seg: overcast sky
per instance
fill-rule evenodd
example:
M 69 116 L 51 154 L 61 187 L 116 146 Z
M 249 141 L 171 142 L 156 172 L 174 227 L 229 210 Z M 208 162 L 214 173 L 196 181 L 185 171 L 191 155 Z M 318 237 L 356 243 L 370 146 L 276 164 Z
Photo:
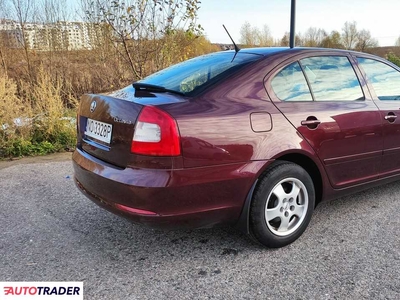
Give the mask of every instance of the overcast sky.
M 322 28 L 329 32 L 333 30 L 340 31 L 346 21 L 356 21 L 358 29 L 369 29 L 373 37 L 377 38 L 381 46 L 392 46 L 400 35 L 400 0 L 297 0 L 297 13 L 296 32 L 304 32 L 310 27 Z M 261 28 L 264 24 L 268 25 L 274 38 L 281 38 L 290 28 L 290 10 L 291 0 L 202 0 L 201 7 L 199 11 L 199 22 L 205 30 L 205 34 L 211 42 L 220 43 L 231 43 L 222 26 L 224 23 L 234 39 L 239 43 L 240 37 L 240 27 L 246 21 Z

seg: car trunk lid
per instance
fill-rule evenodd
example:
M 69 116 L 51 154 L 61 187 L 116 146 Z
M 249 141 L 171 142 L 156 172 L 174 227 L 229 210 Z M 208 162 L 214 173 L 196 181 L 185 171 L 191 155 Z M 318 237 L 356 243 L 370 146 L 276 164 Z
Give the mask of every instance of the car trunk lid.
M 104 95 L 86 95 L 82 97 L 78 117 L 78 146 L 84 151 L 99 159 L 122 168 L 126 166 L 129 159 L 131 144 L 136 120 L 143 106 L 137 103 Z
M 137 155 L 131 153 L 132 140 L 134 135 L 135 126 L 139 116 L 144 106 L 160 106 L 185 102 L 188 101 L 182 96 L 164 92 L 158 93 L 147 92 L 141 93 L 139 97 L 132 85 L 125 88 L 106 95 L 84 95 L 81 100 L 80 107 L 78 113 L 78 147 L 82 150 L 99 159 L 118 167 L 125 168 Z

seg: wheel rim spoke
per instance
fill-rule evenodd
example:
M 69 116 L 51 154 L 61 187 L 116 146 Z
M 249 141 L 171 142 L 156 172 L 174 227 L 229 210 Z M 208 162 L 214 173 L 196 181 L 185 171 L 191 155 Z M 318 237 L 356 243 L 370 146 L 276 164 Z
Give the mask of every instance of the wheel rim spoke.
M 305 209 L 304 205 L 295 205 L 295 208 L 292 214 L 292 215 L 296 215 L 297 217 L 301 218 L 304 212 L 304 207 Z
M 266 218 L 268 222 L 278 217 L 281 218 L 282 214 L 280 211 L 280 210 L 279 206 L 271 209 L 267 209 L 266 212 Z
M 292 191 L 291 191 L 289 196 L 295 200 L 296 200 L 300 193 L 301 189 L 295 182 L 291 183 L 293 184 L 292 187 Z
M 283 188 L 284 187 L 280 184 L 274 188 L 273 193 L 278 199 L 279 200 L 279 204 L 282 203 L 283 200 L 286 196 L 287 198 L 287 195 Z
M 282 219 L 281 217 L 281 222 L 279 227 L 278 230 L 280 232 L 286 232 L 288 230 L 289 222 L 289 218 L 287 217 L 283 217 Z

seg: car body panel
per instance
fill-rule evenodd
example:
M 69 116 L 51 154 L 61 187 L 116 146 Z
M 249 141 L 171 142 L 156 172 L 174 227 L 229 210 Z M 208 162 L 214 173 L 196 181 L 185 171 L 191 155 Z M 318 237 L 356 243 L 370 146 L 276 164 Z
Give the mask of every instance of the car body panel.
M 292 49 L 247 49 L 242 51 L 263 55 L 260 59 L 191 98 L 170 93 L 146 93 L 138 96 L 132 86 L 109 94 L 84 96 L 78 118 L 78 144 L 73 156 L 76 183 L 82 192 L 99 205 L 140 223 L 158 227 L 207 227 L 222 223 L 234 223 L 240 219 L 246 220 L 252 195 L 259 178 L 277 160 L 287 160 L 304 165 L 311 164 L 319 177 L 314 184 L 320 184 L 319 200 L 328 200 L 399 178 L 398 171 L 383 173 L 381 165 L 385 166 L 384 148 L 390 144 L 383 139 L 393 137 L 399 132 L 393 127 L 386 129 L 373 92 L 354 59 L 354 54 L 350 51 L 296 48 Z M 365 101 L 347 102 L 323 102 L 291 103 L 279 101 L 272 90 L 269 80 L 282 67 L 301 58 L 320 54 L 347 56 L 354 66 L 365 97 Z M 152 105 L 168 113 L 176 122 L 179 130 L 182 154 L 174 157 L 155 157 L 130 153 L 129 149 L 135 128 L 135 122 L 142 108 L 147 105 Z M 100 121 L 112 124 L 116 130 L 109 151 L 85 141 L 83 130 L 86 118 L 91 117 Z M 322 124 L 316 129 L 311 129 L 300 124 L 310 116 L 318 117 Z M 103 115 L 90 113 L 90 102 L 96 99 L 103 107 Z M 396 151 L 398 146 L 391 144 L 391 150 Z
M 269 73 L 265 84 L 270 96 L 277 107 L 298 131 L 310 144 L 316 152 L 323 165 L 334 188 L 341 188 L 379 178 L 383 144 L 381 116 L 366 87 L 365 82 L 360 73 L 356 72 L 366 99 L 362 101 L 315 101 L 287 102 L 279 100 L 271 87 L 271 80 L 283 67 L 307 57 L 322 56 L 346 56 L 351 62 L 351 56 L 342 51 L 316 51 L 310 50 L 289 58 Z M 301 125 L 308 119 L 318 119 L 321 123 L 315 128 Z
M 288 125 L 286 118 L 281 113 L 271 102 L 269 97 L 264 88 L 263 79 L 266 73 L 271 67 L 271 61 L 262 60 L 242 70 L 238 75 L 231 77 L 229 82 L 220 84 L 217 89 L 208 91 L 188 102 L 162 106 L 162 108 L 168 112 L 177 120 L 182 140 L 182 149 L 185 167 L 195 167 L 236 162 L 243 162 L 251 160 L 266 160 L 290 148 L 294 150 L 302 149 L 303 138 L 297 134 L 296 129 Z M 250 123 L 251 115 L 257 113 L 267 113 L 273 130 L 268 131 L 254 132 Z M 198 151 L 196 155 L 191 147 L 197 147 L 193 140 L 211 145 L 206 151 Z M 278 141 L 271 144 L 271 140 Z
M 371 82 L 368 82 L 368 80 L 364 70 L 357 62 L 357 57 L 372 59 L 381 63 L 386 64 L 400 73 L 400 68 L 387 61 L 374 56 L 362 53 L 354 54 L 354 60 L 360 71 L 366 79 L 367 84 L 373 99 L 380 111 L 380 115 L 383 125 L 383 153 L 380 170 L 381 177 L 391 176 L 400 173 L 400 100 L 380 100 L 377 95 Z M 386 119 L 390 114 L 396 117 L 394 120 Z
M 81 150 L 77 149 L 73 155 L 75 181 L 82 192 L 99 205 L 104 205 L 114 212 L 118 211 L 125 216 L 131 217 L 134 221 L 144 223 L 157 227 L 162 226 L 171 228 L 178 227 L 185 227 L 189 228 L 209 226 L 220 223 L 235 222 L 239 217 L 246 197 L 253 183 L 253 178 L 258 176 L 267 162 L 263 161 L 258 161 L 200 168 L 189 168 L 173 170 L 162 170 L 142 168 L 126 168 L 122 170 L 110 164 L 104 162 Z M 149 215 L 137 213 L 129 213 L 120 210 L 116 205 L 122 205 L 140 210 L 154 213 L 154 215 Z M 178 216 L 179 222 L 175 222 L 173 216 Z

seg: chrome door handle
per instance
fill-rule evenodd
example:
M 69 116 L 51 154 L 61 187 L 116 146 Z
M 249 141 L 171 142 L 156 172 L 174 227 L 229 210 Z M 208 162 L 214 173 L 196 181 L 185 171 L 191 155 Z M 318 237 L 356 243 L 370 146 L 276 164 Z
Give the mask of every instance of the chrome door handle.
M 390 122 L 394 122 L 396 120 L 397 116 L 398 115 L 393 114 L 389 114 L 384 117 L 384 118 Z
M 321 121 L 317 119 L 315 120 L 305 120 L 301 121 L 301 125 L 306 126 L 318 125 L 322 122 Z

